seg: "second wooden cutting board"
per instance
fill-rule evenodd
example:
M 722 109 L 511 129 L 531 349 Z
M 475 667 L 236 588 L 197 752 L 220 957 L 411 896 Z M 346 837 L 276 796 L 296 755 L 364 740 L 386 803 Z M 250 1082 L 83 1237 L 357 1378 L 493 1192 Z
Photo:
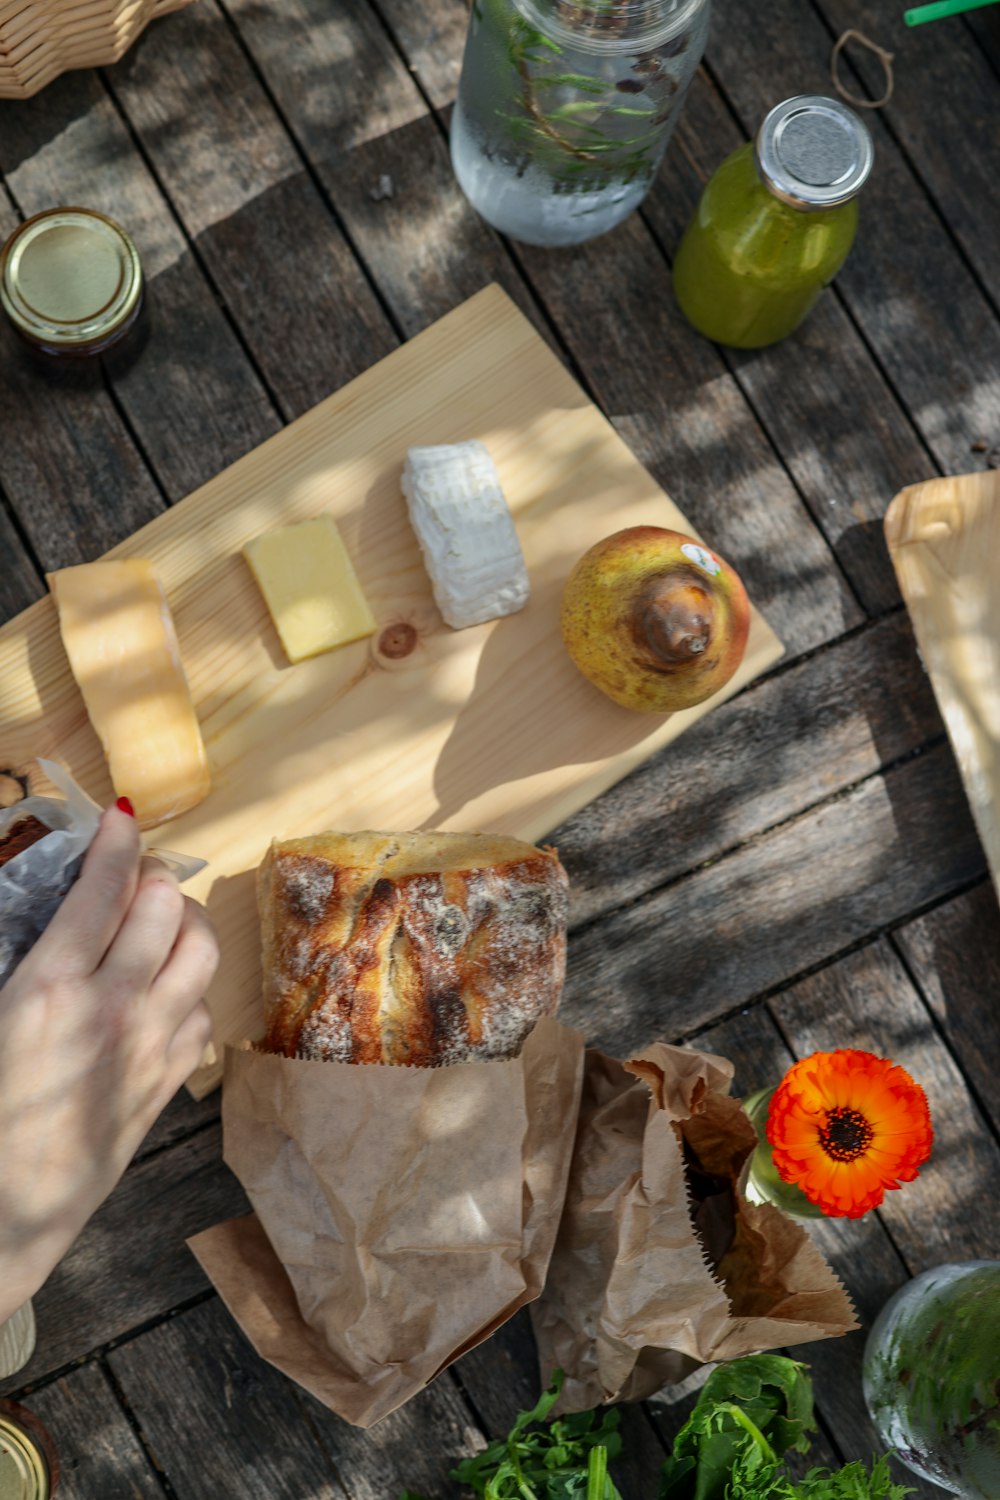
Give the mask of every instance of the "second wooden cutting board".
M 779 658 L 782 645 L 756 613 L 743 665 L 722 696 L 668 718 L 631 713 L 607 700 L 572 667 L 560 640 L 558 603 L 572 563 L 596 540 L 627 525 L 653 524 L 690 532 L 691 527 L 502 291 L 490 286 L 146 527 L 108 555 L 150 557 L 168 592 L 214 776 L 209 799 L 149 839 L 210 861 L 188 889 L 206 904 L 219 930 L 223 961 L 209 997 L 217 1046 L 260 1029 L 260 983 L 254 872 L 271 839 L 339 828 L 494 830 L 535 841 Z M 398 484 L 407 447 L 471 438 L 487 443 L 515 516 L 531 579 L 531 602 L 515 616 L 459 633 L 440 620 Z M 325 512 L 335 515 L 380 627 L 371 640 L 289 667 L 240 549 L 261 531 Z M 0 630 L 0 765 L 26 772 L 41 790 L 35 756 L 60 760 L 95 798 L 106 802 L 112 795 L 104 760 L 65 660 L 52 601 L 46 598 Z M 191 1078 L 192 1091 L 203 1095 L 222 1075 L 217 1057 Z

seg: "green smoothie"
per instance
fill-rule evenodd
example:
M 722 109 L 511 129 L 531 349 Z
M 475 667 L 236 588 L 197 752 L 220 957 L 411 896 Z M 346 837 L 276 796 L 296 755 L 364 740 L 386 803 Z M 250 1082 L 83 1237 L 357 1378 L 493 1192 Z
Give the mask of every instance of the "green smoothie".
M 857 199 L 820 209 L 798 209 L 776 197 L 760 178 L 750 142 L 729 156 L 712 176 L 680 244 L 673 267 L 673 287 L 682 312 L 697 330 L 718 343 L 743 348 L 763 347 L 786 337 L 797 327 L 844 262 L 854 239 L 857 222 Z

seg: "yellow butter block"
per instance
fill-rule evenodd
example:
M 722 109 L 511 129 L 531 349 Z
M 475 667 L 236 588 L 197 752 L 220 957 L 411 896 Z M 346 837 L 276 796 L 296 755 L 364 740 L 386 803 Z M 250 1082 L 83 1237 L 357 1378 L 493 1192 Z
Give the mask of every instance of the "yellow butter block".
M 76 565 L 47 575 L 58 610 L 62 640 L 91 721 L 101 741 L 115 791 L 130 798 L 141 828 L 153 827 L 199 804 L 211 789 L 209 767 L 165 594 L 148 560 L 130 559 Z
M 377 626 L 333 517 L 327 515 L 266 533 L 247 544 L 242 550 L 259 586 L 289 661 L 294 663 L 373 634 Z

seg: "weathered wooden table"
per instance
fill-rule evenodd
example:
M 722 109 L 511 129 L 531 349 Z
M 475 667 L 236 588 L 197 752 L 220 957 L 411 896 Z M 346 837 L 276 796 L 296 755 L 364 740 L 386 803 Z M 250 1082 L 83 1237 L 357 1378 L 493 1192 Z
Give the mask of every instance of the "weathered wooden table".
M 944 1260 L 996 1256 L 1000 1247 L 1000 973 L 998 905 L 884 548 L 880 518 L 894 492 L 918 478 L 1000 462 L 1000 198 L 996 191 L 1000 31 L 990 12 L 905 33 L 900 11 L 871 0 L 717 0 L 710 52 L 657 186 L 643 211 L 606 239 L 567 253 L 503 244 L 469 211 L 449 172 L 445 129 L 466 20 L 459 0 L 203 0 L 160 22 L 114 70 L 65 76 L 28 103 L 0 103 L 0 232 L 50 204 L 85 202 L 125 222 L 141 245 L 150 282 L 153 334 L 140 359 L 110 358 L 102 371 L 26 372 L 10 333 L 0 331 L 0 609 L 7 618 L 41 593 L 41 571 L 93 558 L 491 279 L 506 287 L 689 516 L 738 566 L 789 650 L 783 664 L 554 834 L 575 886 L 566 1017 L 617 1054 L 656 1036 L 695 1040 L 734 1059 L 741 1093 L 773 1080 L 792 1054 L 856 1044 L 897 1058 L 927 1087 L 938 1133 L 934 1160 L 919 1180 L 860 1223 L 824 1222 L 814 1230 L 867 1322 L 907 1276 Z M 444 1497 L 448 1462 L 500 1431 L 537 1390 L 529 1327 L 522 1316 L 369 1435 L 343 1425 L 252 1354 L 183 1244 L 184 1236 L 243 1209 L 241 1189 L 220 1162 L 218 1100 L 175 1099 L 118 1188 L 36 1300 L 40 1343 L 31 1367 L 8 1383 L 50 1426 L 64 1457 L 64 1500 L 160 1496 L 391 1500 L 404 1485 Z M 832 39 L 857 25 L 897 52 L 895 98 L 873 121 L 878 157 L 852 259 L 797 338 L 764 354 L 723 355 L 684 326 L 669 295 L 668 260 L 706 175 L 780 97 L 828 90 Z M 816 1461 L 870 1454 L 874 1446 L 859 1387 L 863 1334 L 808 1347 L 823 1414 Z M 629 1500 L 648 1496 L 677 1411 L 629 1409 L 621 1483 Z M 853 85 L 874 98 L 882 84 L 864 53 Z

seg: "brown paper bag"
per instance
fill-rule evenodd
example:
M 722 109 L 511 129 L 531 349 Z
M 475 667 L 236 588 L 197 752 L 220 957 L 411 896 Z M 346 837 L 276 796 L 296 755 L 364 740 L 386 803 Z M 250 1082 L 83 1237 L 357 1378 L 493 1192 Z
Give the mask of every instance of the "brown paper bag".
M 846 1293 L 801 1226 L 772 1206 L 748 1203 L 737 1185 L 756 1142 L 754 1129 L 738 1101 L 727 1097 L 734 1070 L 723 1058 L 657 1043 L 625 1065 L 588 1051 L 578 1129 L 563 1219 L 542 1299 L 531 1307 L 543 1384 L 557 1367 L 567 1375 L 557 1411 L 583 1410 L 611 1400 L 640 1400 L 683 1379 L 701 1363 L 841 1334 L 857 1325 Z
M 366 1428 L 399 1406 L 541 1291 L 559 1224 L 572 1150 L 583 1072 L 582 1036 L 547 1017 L 538 1023 L 516 1060 L 428 1069 L 305 1061 L 227 1048 L 223 1097 L 224 1155 L 246 1190 L 257 1213 L 208 1230 L 188 1243 L 258 1352 L 348 1421 Z

